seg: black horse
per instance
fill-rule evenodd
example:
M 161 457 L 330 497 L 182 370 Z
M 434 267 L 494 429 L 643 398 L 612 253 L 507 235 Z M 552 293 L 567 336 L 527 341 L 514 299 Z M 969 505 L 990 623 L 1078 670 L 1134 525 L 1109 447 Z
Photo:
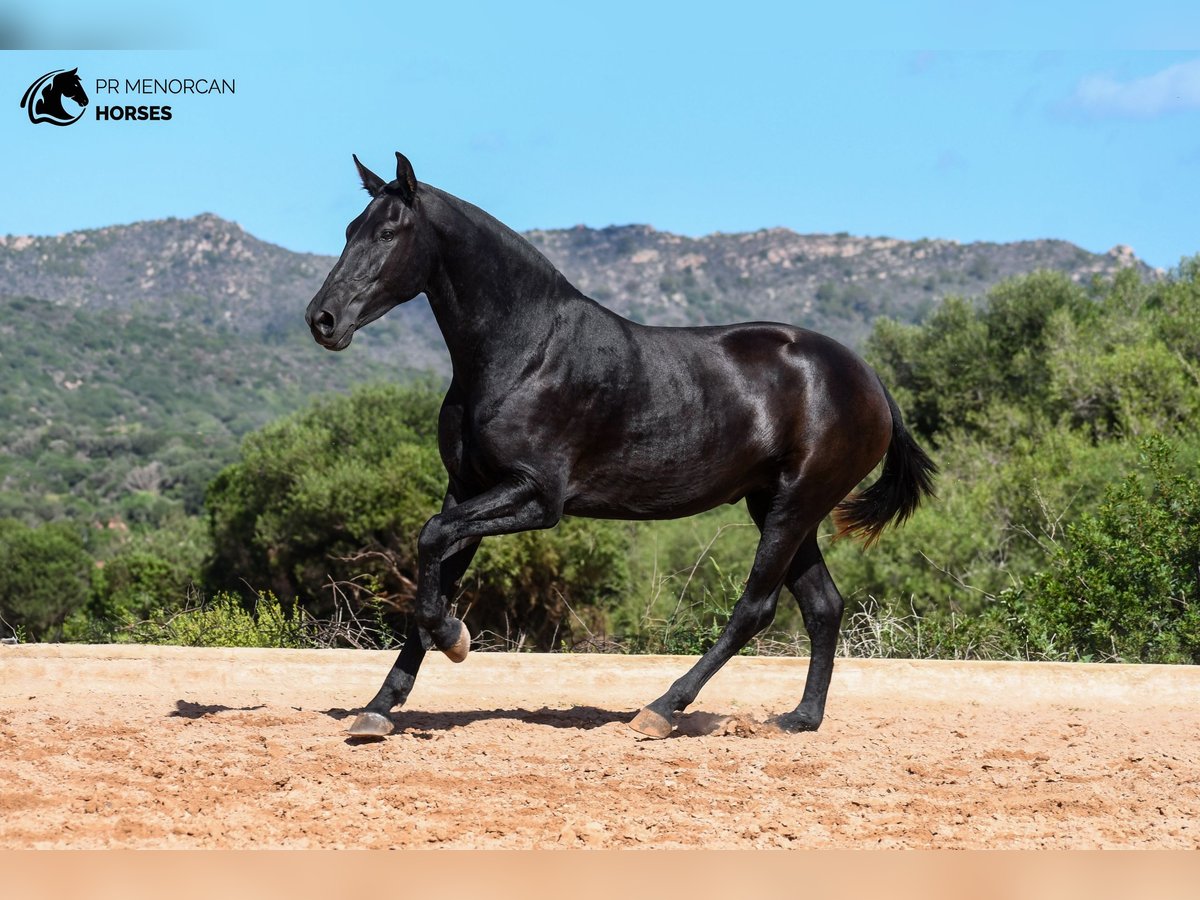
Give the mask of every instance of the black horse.
M 436 647 L 458 662 L 466 657 L 470 638 L 464 623 L 448 615 L 448 603 L 483 537 L 554 526 L 563 515 L 631 519 L 675 518 L 744 499 L 762 535 L 745 589 L 719 639 L 685 675 L 635 717 L 630 726 L 648 736 L 663 738 L 710 677 L 773 619 L 781 585 L 796 595 L 811 639 L 811 660 L 801 703 L 777 722 L 788 731 L 815 730 L 822 721 L 844 604 L 818 548 L 817 526 L 832 510 L 839 532 L 873 541 L 889 521 L 903 521 L 930 492 L 935 467 L 905 429 L 898 408 L 872 369 L 843 345 L 804 328 L 772 323 L 686 328 L 649 327 L 630 322 L 580 293 L 530 243 L 477 207 L 416 180 L 410 162 L 398 152 L 396 180 L 387 183 L 353 158 L 371 202 L 346 230 L 347 246 L 305 312 L 315 341 L 332 351 L 347 348 L 355 331 L 424 291 L 450 352 L 454 374 L 439 417 L 439 446 L 450 479 L 441 513 L 429 519 L 419 535 L 415 624 L 383 686 L 350 727 L 353 735 L 382 735 L 392 731 L 388 714 L 408 697 L 426 650 Z M 883 457 L 880 479 L 860 494 L 848 496 Z
M 67 112 L 62 103 L 63 97 L 71 99 L 81 107 L 86 107 L 89 101 L 76 69 L 61 70 L 48 73 L 37 80 L 26 91 L 21 102 L 21 107 L 26 108 L 30 121 L 36 124 L 44 122 L 62 126 L 71 124 L 82 116 L 83 110 L 73 115 Z

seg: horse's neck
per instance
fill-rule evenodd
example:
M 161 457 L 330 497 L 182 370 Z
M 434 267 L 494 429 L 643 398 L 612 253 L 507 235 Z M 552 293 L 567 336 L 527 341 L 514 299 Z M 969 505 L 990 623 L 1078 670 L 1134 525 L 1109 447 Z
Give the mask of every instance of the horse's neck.
M 488 364 L 495 350 L 510 356 L 512 340 L 534 341 L 571 309 L 583 314 L 593 307 L 537 249 L 515 232 L 475 206 L 443 192 L 422 185 L 423 199 L 438 238 L 441 264 L 426 292 L 457 370 Z

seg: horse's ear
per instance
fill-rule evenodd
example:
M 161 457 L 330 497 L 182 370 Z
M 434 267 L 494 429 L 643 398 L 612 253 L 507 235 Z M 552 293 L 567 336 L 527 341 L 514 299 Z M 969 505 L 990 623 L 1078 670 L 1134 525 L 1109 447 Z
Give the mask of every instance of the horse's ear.
M 413 168 L 409 160 L 401 152 L 396 152 L 397 165 L 396 180 L 388 188 L 399 194 L 405 203 L 411 204 L 416 192 L 417 184 Z
M 66 75 L 71 76 L 76 76 L 78 71 L 77 67 L 65 73 Z
M 383 190 L 385 183 L 379 176 L 372 172 L 359 161 L 356 155 L 352 155 L 364 188 L 373 197 L 378 196 Z

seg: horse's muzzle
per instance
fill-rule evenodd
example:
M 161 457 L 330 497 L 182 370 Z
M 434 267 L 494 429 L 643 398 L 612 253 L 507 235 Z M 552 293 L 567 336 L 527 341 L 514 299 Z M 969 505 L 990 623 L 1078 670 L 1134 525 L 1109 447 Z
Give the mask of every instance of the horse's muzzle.
M 336 329 L 336 320 L 332 313 L 326 310 L 322 310 L 310 321 L 310 327 L 316 335 L 326 339 L 331 338 Z
M 342 350 L 351 343 L 355 329 L 352 327 L 345 329 L 339 334 L 338 322 L 335 316 L 327 310 L 321 310 L 307 319 L 311 332 L 317 343 L 329 350 Z

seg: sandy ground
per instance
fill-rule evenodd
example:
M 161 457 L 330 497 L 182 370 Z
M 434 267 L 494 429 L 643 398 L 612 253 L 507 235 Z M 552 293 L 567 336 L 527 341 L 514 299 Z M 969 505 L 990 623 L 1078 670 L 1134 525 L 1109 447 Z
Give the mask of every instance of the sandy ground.
M 688 658 L 475 653 L 459 667 L 431 654 L 407 709 L 395 714 L 396 733 L 380 741 L 346 738 L 347 710 L 372 696 L 393 654 L 356 651 L 284 651 L 32 645 L 0 648 L 0 847 L 892 847 L 1200 847 L 1200 669 L 1183 667 L 868 661 L 839 661 L 825 724 L 817 734 L 783 735 L 763 724 L 769 715 L 795 706 L 807 663 L 802 659 L 736 659 L 712 680 L 671 739 L 643 740 L 624 725 L 640 705 L 658 695 L 690 662 Z

